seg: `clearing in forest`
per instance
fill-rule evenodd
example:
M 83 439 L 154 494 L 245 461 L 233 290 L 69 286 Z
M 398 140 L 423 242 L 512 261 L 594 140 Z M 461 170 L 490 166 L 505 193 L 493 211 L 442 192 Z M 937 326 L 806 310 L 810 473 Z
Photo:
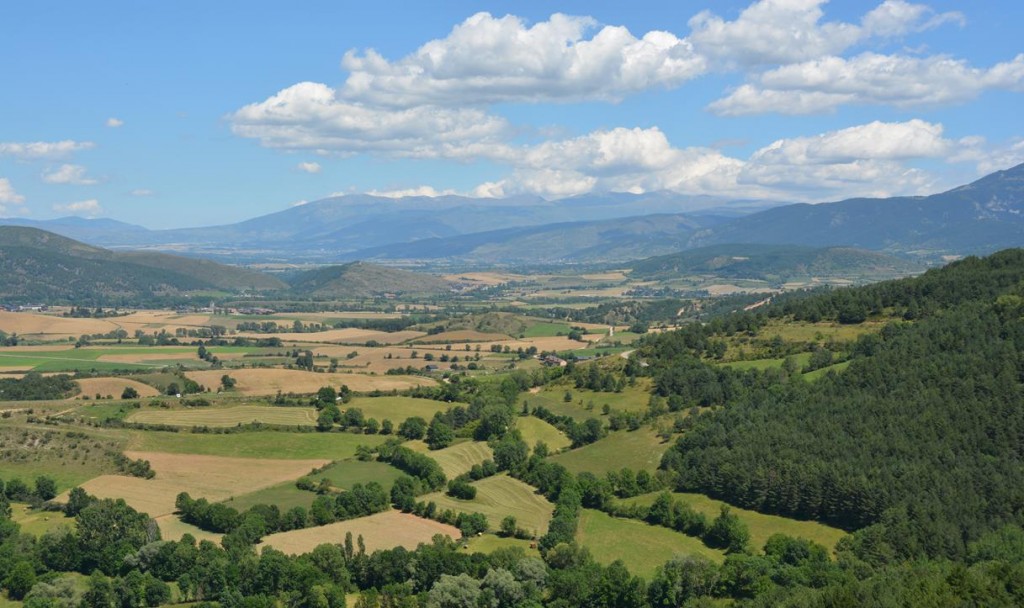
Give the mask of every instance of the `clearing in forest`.
M 610 433 L 605 437 L 594 443 L 550 457 L 551 461 L 562 465 L 575 474 L 589 472 L 602 476 L 611 471 L 618 471 L 624 468 L 630 468 L 635 472 L 640 470 L 655 471 L 660 464 L 662 455 L 671 446 L 671 442 L 663 442 L 651 428 L 644 427 L 635 431 L 619 431 Z
M 273 547 L 287 554 L 296 555 L 309 552 L 321 544 L 344 544 L 346 533 L 351 532 L 354 542 L 361 535 L 368 553 L 382 549 L 388 549 L 400 546 L 412 550 L 422 543 L 430 543 L 434 536 L 440 534 L 456 539 L 461 537 L 459 530 L 452 526 L 392 510 L 360 518 L 338 522 L 322 526 L 291 531 L 269 535 L 263 539 L 262 545 Z

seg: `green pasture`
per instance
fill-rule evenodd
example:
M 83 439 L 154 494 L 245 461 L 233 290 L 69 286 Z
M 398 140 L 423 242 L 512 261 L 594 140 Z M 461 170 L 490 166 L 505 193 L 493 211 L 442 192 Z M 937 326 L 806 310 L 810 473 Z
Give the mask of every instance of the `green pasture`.
M 610 433 L 605 437 L 594 443 L 550 457 L 551 461 L 562 465 L 575 474 L 589 472 L 602 476 L 610 471 L 618 471 L 625 467 L 635 471 L 644 470 L 654 472 L 660 464 L 662 455 L 671 446 L 671 442 L 663 442 L 651 428 L 644 427 L 635 431 L 618 431 Z
M 377 446 L 385 440 L 385 436 L 335 432 L 329 433 L 270 431 L 258 431 L 221 434 L 205 433 L 150 431 L 131 431 L 129 444 L 132 450 L 237 457 L 279 459 L 320 459 L 339 460 L 354 457 L 358 445 Z

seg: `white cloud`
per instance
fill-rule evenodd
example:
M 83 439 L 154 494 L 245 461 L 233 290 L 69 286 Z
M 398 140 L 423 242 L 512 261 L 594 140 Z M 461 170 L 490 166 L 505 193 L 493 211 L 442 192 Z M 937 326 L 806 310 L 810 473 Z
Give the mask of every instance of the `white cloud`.
M 505 180 L 483 183 L 472 193 L 477 196 L 505 196 L 517 193 L 531 193 L 556 198 L 594 191 L 643 192 L 669 190 L 681 193 L 818 202 L 836 197 L 917 194 L 931 191 L 939 180 L 927 172 L 906 166 L 908 160 L 948 157 L 956 147 L 955 142 L 942 137 L 943 126 L 915 119 L 900 123 L 875 122 L 813 136 L 780 140 L 755 152 L 745 160 L 724 155 L 721 151 L 707 148 L 675 148 L 659 129 L 617 129 L 595 132 L 581 137 L 504 151 L 515 171 Z
M 117 128 L 123 126 L 124 121 L 114 117 L 106 119 L 105 126 L 112 128 Z
M 341 63 L 350 73 L 340 93 L 348 99 L 394 106 L 430 105 L 473 105 L 512 101 L 618 100 L 630 93 L 657 87 L 674 87 L 704 72 L 705 63 L 688 42 L 668 32 L 652 31 L 637 39 L 624 27 L 606 26 L 599 29 L 592 18 L 553 14 L 549 20 L 527 26 L 519 17 L 508 15 L 498 18 L 481 11 L 455 27 L 446 38 L 428 42 L 404 58 L 391 62 L 371 49 L 362 54 L 349 50 Z
M 70 155 L 75 152 L 95 148 L 95 143 L 87 141 L 81 142 L 69 140 L 54 142 L 0 142 L 0 155 L 8 155 L 23 159 L 45 159 L 62 158 Z
M 289 204 L 290 209 L 291 208 L 298 207 L 306 205 L 309 201 L 305 199 L 302 199 Z
M 86 217 L 94 217 L 102 213 L 103 210 L 97 199 L 89 199 L 82 201 L 74 202 L 62 205 L 58 204 L 53 206 L 53 210 L 62 213 L 67 213 L 73 215 L 78 215 Z
M 984 137 L 976 136 L 962 138 L 957 141 L 954 154 L 949 158 L 950 162 L 966 162 L 975 163 L 978 175 L 985 175 L 996 171 L 1003 170 L 1024 163 L 1024 138 L 1016 137 L 1007 143 L 993 146 Z
M 788 164 L 797 166 L 832 163 L 847 163 L 859 160 L 900 160 L 942 157 L 951 150 L 954 143 L 942 137 L 943 129 L 942 125 L 914 119 L 906 122 L 896 123 L 875 122 L 813 136 L 779 140 L 755 152 L 750 159 L 755 162 L 765 164 Z
M 719 67 L 758 66 L 799 62 L 841 53 L 858 43 L 874 38 L 890 38 L 935 27 L 950 22 L 964 23 L 961 13 L 936 14 L 930 7 L 901 0 L 887 0 L 866 14 L 859 24 L 839 22 L 822 22 L 826 0 L 758 0 L 743 10 L 735 21 L 727 21 L 709 11 L 700 12 L 688 21 L 692 31 L 688 38 L 698 53 L 706 55 Z
M 56 169 L 45 172 L 42 175 L 43 182 L 57 184 L 82 185 L 89 185 L 96 184 L 97 180 L 90 178 L 86 176 L 86 168 L 80 165 L 68 164 L 64 164 Z
M 136 197 L 146 197 L 154 195 L 156 193 L 152 190 L 143 188 L 139 188 L 131 191 L 130 194 Z
M 296 166 L 300 171 L 311 174 L 316 174 L 321 172 L 322 168 L 320 164 L 316 162 L 301 162 Z
M 443 155 L 441 149 L 446 146 L 461 147 L 469 143 L 491 140 L 508 131 L 509 127 L 505 120 L 476 109 L 451 109 L 432 106 L 422 106 L 393 111 L 349 102 L 339 98 L 333 89 L 324 84 L 305 82 L 291 86 L 262 102 L 248 105 L 231 115 L 232 129 L 237 135 L 258 139 L 266 147 L 346 154 L 362 152 L 374 152 L 413 157 L 435 157 Z
M 17 193 L 8 178 L 0 178 L 0 204 L 11 204 L 20 205 L 25 202 L 25 197 Z
M 459 194 L 453 189 L 438 190 L 430 186 L 425 185 L 413 188 L 390 190 L 371 190 L 366 192 L 366 194 L 382 197 L 391 198 L 416 197 L 428 197 L 433 198 L 442 196 Z
M 988 89 L 1024 90 L 1024 54 L 986 69 L 971 67 L 963 60 L 942 56 L 922 58 L 864 53 L 849 59 L 833 56 L 811 61 L 783 66 L 756 77 L 757 84 L 744 84 L 728 96 L 709 105 L 710 109 L 717 114 L 729 116 L 765 113 L 804 114 L 829 111 L 843 104 L 885 104 L 900 107 L 954 103 L 968 101 Z

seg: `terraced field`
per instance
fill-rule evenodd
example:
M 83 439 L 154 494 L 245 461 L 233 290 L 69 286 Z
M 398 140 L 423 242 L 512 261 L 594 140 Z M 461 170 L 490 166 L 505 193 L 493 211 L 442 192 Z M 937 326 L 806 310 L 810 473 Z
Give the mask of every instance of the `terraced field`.
M 502 520 L 509 515 L 515 516 L 519 527 L 538 536 L 545 533 L 555 506 L 548 501 L 533 488 L 525 483 L 502 474 L 483 479 L 472 483 L 477 489 L 477 496 L 471 500 L 462 500 L 453 498 L 441 492 L 426 495 L 419 499 L 425 502 L 434 501 L 440 510 L 449 509 L 465 512 L 481 513 L 487 516 L 490 530 L 497 530 Z
M 439 463 L 447 478 L 451 479 L 465 473 L 469 472 L 473 465 L 480 464 L 485 460 L 493 458 L 493 451 L 486 443 L 470 441 L 456 444 L 441 450 L 432 451 L 427 448 L 426 444 L 421 441 L 413 441 L 405 444 L 412 449 L 426 454 Z
M 718 563 L 724 562 L 724 552 L 706 547 L 701 540 L 666 528 L 653 526 L 637 520 L 615 518 L 600 511 L 584 509 L 581 514 L 577 535 L 577 542 L 589 550 L 599 563 L 609 564 L 617 559 L 629 564 L 630 572 L 650 579 L 657 569 L 677 554 L 700 555 Z

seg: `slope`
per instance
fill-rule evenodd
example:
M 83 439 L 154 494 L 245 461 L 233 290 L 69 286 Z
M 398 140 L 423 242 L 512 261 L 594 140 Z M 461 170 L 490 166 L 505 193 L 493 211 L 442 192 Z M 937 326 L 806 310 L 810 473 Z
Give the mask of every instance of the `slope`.
M 17 301 L 29 301 L 93 303 L 111 299 L 123 302 L 199 290 L 218 289 L 235 290 L 244 288 L 273 289 L 284 287 L 283 283 L 275 278 L 250 271 L 206 261 L 154 253 L 119 253 L 91 246 L 54 234 L 28 227 L 0 226 L 0 297 Z
M 737 243 L 792 244 L 817 247 L 839 245 L 898 252 L 924 251 L 938 253 L 987 253 L 1003 248 L 1024 244 L 1024 164 L 994 173 L 967 185 L 942 193 L 921 197 L 900 197 L 885 199 L 854 199 L 818 205 L 798 204 L 775 208 L 747 216 L 713 228 L 699 235 L 692 241 L 693 245 Z
M 347 264 L 323 267 L 301 273 L 292 278 L 291 286 L 294 293 L 314 297 L 333 297 L 360 298 L 380 296 L 386 294 L 435 294 L 448 293 L 452 287 L 449 282 L 436 276 L 391 268 L 363 262 L 355 262 Z
M 921 270 L 918 264 L 886 254 L 850 248 L 817 248 L 794 246 L 746 244 L 742 245 L 716 245 L 650 258 L 633 263 L 630 276 L 635 279 L 664 280 L 686 275 L 709 274 L 728 279 L 757 279 L 777 284 L 793 280 L 820 277 L 836 277 L 870 279 L 894 278 L 909 275 Z

